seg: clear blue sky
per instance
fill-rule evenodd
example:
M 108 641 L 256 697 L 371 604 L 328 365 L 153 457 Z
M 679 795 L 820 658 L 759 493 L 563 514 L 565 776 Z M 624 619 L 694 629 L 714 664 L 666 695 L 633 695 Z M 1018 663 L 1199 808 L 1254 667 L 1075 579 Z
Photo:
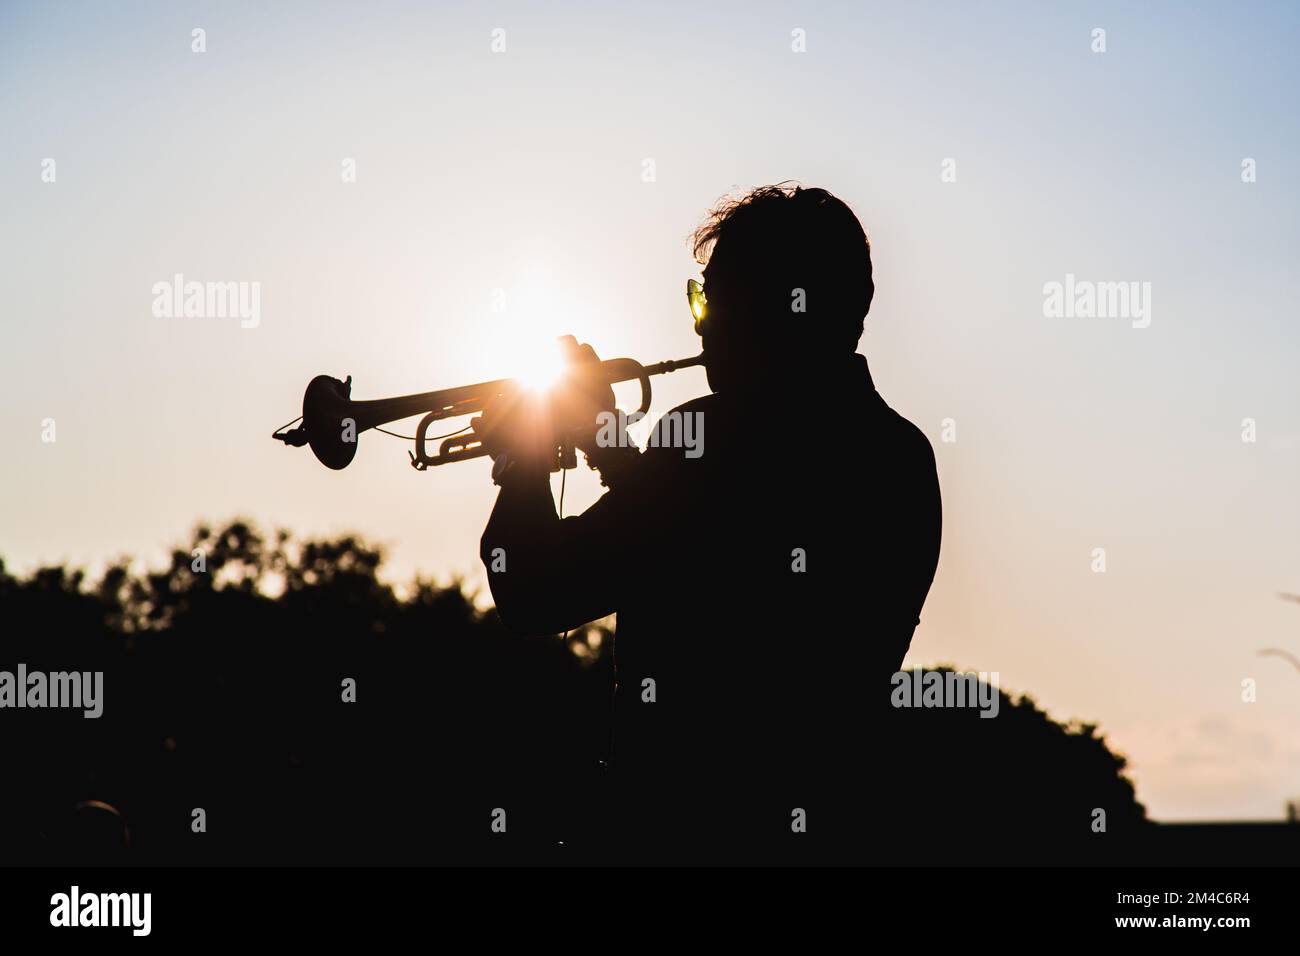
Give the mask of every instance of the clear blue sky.
M 522 356 L 518 342 L 572 331 L 603 353 L 654 361 L 697 351 L 681 288 L 697 272 L 684 239 L 717 197 L 739 188 L 793 178 L 831 189 L 855 207 L 874 239 L 878 293 L 862 344 L 883 395 L 935 442 L 947 509 L 943 561 L 909 660 L 1000 672 L 1004 688 L 1030 691 L 1054 716 L 1096 719 L 1132 761 L 1141 797 L 1157 817 L 1275 817 L 1300 790 L 1300 674 L 1254 651 L 1268 645 L 1300 650 L 1300 608 L 1275 596 L 1300 587 L 1300 332 L 1300 170 L 1296 100 L 1300 7 L 1285 3 L 298 3 L 7 3 L 0 7 L 0 277 L 5 495 L 0 504 L 0 553 L 14 570 L 68 560 L 94 568 L 124 552 L 157 561 L 198 520 L 242 515 L 309 533 L 356 529 L 391 547 L 393 576 L 479 574 L 474 549 L 493 496 L 484 461 L 417 475 L 396 439 L 365 435 L 355 465 L 337 475 L 267 437 L 296 411 L 312 374 L 354 375 L 356 397 L 381 397 L 498 376 Z M 261 322 L 154 318 L 151 287 L 179 272 L 189 279 L 261 283 Z M 1152 321 L 1045 318 L 1042 286 L 1066 278 L 1151 283 Z M 662 381 L 656 411 L 705 390 L 700 370 Z M 568 507 L 584 507 L 600 490 L 584 468 L 568 481 Z M 1242 679 L 1258 680 L 1258 703 L 1241 702 Z M 1242 159 L 1257 161 L 1257 183 L 1241 182 Z M 1256 419 L 1258 441 L 1241 441 L 1242 419 Z M 207 52 L 191 52 L 192 29 L 206 30 Z M 56 419 L 57 442 L 40 441 L 45 418 Z M 940 442 L 943 419 L 956 421 L 957 441 Z M 792 52 L 792 30 L 806 30 L 807 52 Z M 1091 51 L 1095 27 L 1106 29 L 1106 53 Z M 1097 548 L 1106 548 L 1107 573 L 1090 570 Z M 356 160 L 357 182 L 341 182 L 346 158 Z M 493 312 L 493 289 L 506 290 L 506 311 Z M 55 159 L 56 181 L 42 182 L 44 159 Z M 940 180 L 946 158 L 955 160 L 956 182 Z

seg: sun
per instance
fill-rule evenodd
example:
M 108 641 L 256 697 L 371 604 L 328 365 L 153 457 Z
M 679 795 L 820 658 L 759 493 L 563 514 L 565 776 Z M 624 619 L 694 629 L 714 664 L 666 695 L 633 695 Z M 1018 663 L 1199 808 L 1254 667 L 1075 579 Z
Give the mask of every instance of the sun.
M 567 368 L 557 340 L 548 338 L 519 341 L 510 350 L 507 362 L 510 377 L 514 378 L 530 391 L 536 393 L 545 392 L 554 386 L 563 375 Z

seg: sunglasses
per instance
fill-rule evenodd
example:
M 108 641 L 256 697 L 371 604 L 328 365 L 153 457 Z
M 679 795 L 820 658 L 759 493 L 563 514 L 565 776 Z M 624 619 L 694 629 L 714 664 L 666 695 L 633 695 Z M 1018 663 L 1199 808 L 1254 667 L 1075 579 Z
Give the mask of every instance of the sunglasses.
M 687 295 L 688 303 L 694 319 L 694 327 L 697 334 L 702 334 L 703 326 L 707 313 L 707 300 L 702 283 L 695 279 L 689 279 L 687 283 Z

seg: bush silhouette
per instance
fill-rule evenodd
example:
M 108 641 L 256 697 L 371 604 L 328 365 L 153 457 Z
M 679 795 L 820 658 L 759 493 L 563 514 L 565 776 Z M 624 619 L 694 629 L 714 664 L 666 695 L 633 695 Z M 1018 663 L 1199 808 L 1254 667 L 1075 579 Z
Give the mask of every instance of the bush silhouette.
M 1148 826 L 1144 808 L 1136 799 L 1133 784 L 1124 774 L 1126 759 L 1110 750 L 1094 723 L 1052 721 L 1027 694 L 1013 697 L 999 689 L 997 717 L 983 719 L 976 709 L 899 709 L 889 717 L 894 776 L 903 782 L 892 805 L 898 821 L 922 838 L 931 859 L 913 861 L 953 863 L 1121 861 L 1139 851 Z M 945 675 L 955 669 L 945 665 L 934 670 Z

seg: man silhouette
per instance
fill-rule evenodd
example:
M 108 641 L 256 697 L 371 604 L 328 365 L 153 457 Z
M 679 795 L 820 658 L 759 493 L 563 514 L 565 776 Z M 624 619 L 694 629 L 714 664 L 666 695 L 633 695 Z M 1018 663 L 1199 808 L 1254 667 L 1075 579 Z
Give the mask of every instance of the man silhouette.
M 508 627 L 522 633 L 556 633 L 617 612 L 615 708 L 607 838 L 622 861 L 870 860 L 888 820 L 889 766 L 883 709 L 935 573 L 942 512 L 933 453 L 926 436 L 885 404 L 857 347 L 874 292 L 869 242 L 853 211 L 824 189 L 765 186 L 718 207 L 693 238 L 704 281 L 688 292 L 713 394 L 684 404 L 665 418 L 694 424 L 695 450 L 662 441 L 640 453 L 599 442 L 591 425 L 597 411 L 614 407 L 608 389 L 569 390 L 566 421 L 585 425 L 579 442 L 610 490 L 581 516 L 558 519 L 547 476 L 555 455 L 538 454 L 526 427 L 491 423 L 499 496 L 480 546 L 498 611 Z

